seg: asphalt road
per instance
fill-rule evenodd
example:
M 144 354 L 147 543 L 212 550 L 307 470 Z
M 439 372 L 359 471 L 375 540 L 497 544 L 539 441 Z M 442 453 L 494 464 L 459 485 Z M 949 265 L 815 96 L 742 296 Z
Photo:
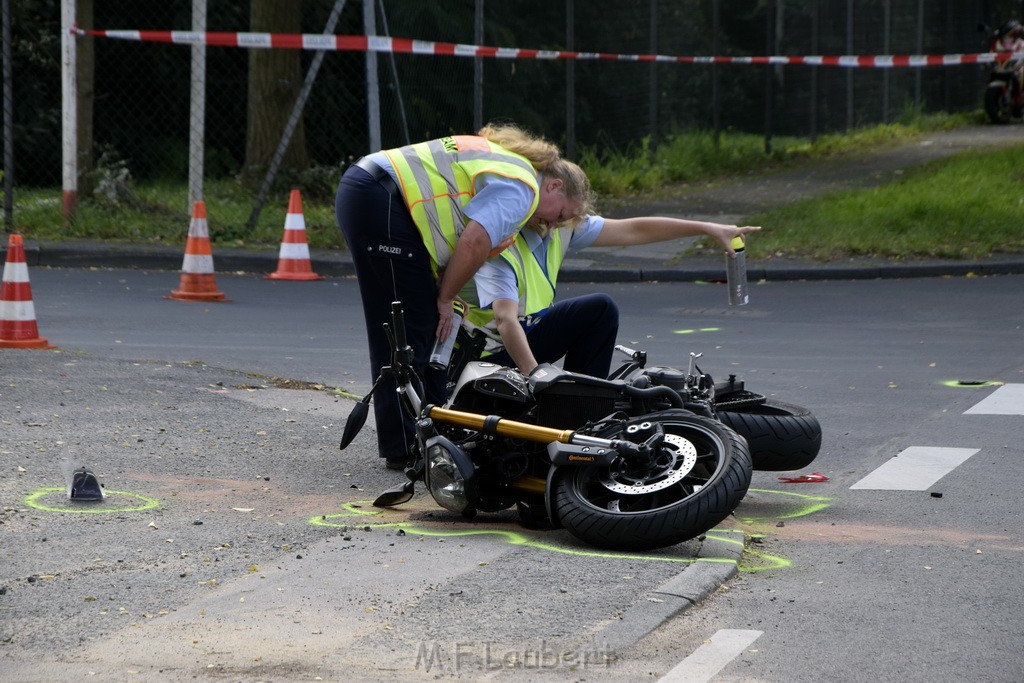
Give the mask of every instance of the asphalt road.
M 755 283 L 748 308 L 728 309 L 721 285 L 643 283 L 563 286 L 563 296 L 601 289 L 612 293 L 623 311 L 619 342 L 648 350 L 652 363 L 685 367 L 690 351 L 702 352 L 701 367 L 718 376 L 735 372 L 755 389 L 811 408 L 824 427 L 824 445 L 811 471 L 829 476 L 823 483 L 784 484 L 777 473 L 756 472 L 752 491 L 737 511 L 731 531 L 748 542 L 737 574 L 702 603 L 650 631 L 643 621 L 680 597 L 671 589 L 703 549 L 697 540 L 662 553 L 625 557 L 591 552 L 563 532 L 526 532 L 507 516 L 470 523 L 444 515 L 419 496 L 407 509 L 375 515 L 364 503 L 399 476 L 378 466 L 369 429 L 343 454 L 336 449 L 348 401 L 323 391 L 282 389 L 274 376 L 365 392 L 369 380 L 356 282 L 272 283 L 253 276 L 217 275 L 230 303 L 196 304 L 162 299 L 178 283 L 175 273 L 34 268 L 31 277 L 40 331 L 59 351 L 0 351 L 0 497 L 4 506 L 0 521 L 0 678 L 7 680 L 355 680 L 466 679 L 800 681 L 842 680 L 1017 681 L 1024 671 L 1017 564 L 1024 552 L 1020 457 L 1021 414 L 967 413 L 1000 390 L 1024 383 L 1019 276 Z M 914 449 L 963 449 L 972 455 L 918 491 L 921 473 L 912 468 L 884 478 L 894 489 L 853 488 L 888 462 L 910 459 Z M 95 467 L 110 493 L 100 508 L 69 503 L 64 492 L 67 471 L 80 463 Z

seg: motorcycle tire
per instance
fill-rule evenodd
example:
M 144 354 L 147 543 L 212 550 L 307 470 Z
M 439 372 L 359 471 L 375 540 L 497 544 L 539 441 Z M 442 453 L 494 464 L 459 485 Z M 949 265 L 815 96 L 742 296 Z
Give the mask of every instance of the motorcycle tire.
M 806 408 L 769 399 L 760 405 L 728 410 L 718 410 L 717 415 L 720 421 L 745 438 L 748 444 L 754 471 L 782 471 L 797 470 L 807 466 L 816 458 L 821 446 L 822 431 L 819 422 Z
M 628 472 L 620 458 L 609 467 L 564 468 L 555 479 L 555 512 L 558 522 L 576 537 L 591 545 L 609 550 L 630 551 L 650 550 L 674 545 L 705 533 L 730 515 L 745 495 L 752 476 L 750 457 L 745 441 L 718 421 L 680 410 L 672 410 L 639 418 L 660 422 L 667 437 L 654 467 L 643 475 Z M 617 434 L 606 431 L 599 434 L 605 438 L 616 438 Z
M 994 87 L 988 87 L 985 92 L 984 103 L 984 108 L 992 123 L 1002 125 L 1010 122 L 1010 105 L 1009 96 L 1006 88 Z
M 548 514 L 543 500 L 538 499 L 529 501 L 520 501 L 516 503 L 517 510 L 520 522 L 525 528 L 537 530 L 549 530 L 558 528 L 556 524 L 551 520 Z

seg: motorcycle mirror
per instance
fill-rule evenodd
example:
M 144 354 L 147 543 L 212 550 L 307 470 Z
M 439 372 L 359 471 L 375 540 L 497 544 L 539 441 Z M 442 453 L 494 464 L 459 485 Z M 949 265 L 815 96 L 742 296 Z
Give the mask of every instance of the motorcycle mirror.
M 346 422 L 340 444 L 340 449 L 343 450 L 347 447 L 359 432 L 364 424 L 368 415 L 369 403 L 361 400 L 355 404 Z
M 402 504 L 411 500 L 414 494 L 415 484 L 413 481 L 409 481 L 402 485 L 402 486 L 387 490 L 378 496 L 372 503 L 374 507 L 389 507 Z

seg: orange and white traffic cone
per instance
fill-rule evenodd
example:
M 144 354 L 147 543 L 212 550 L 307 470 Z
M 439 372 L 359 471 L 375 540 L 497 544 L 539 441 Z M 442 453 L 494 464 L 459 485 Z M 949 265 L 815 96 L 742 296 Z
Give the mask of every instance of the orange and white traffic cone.
M 209 236 L 205 205 L 204 201 L 195 201 L 191 219 L 179 287 L 164 298 L 188 301 L 228 301 L 224 293 L 218 290 L 215 279 L 212 252 Z
M 18 234 L 10 234 L 0 293 L 0 348 L 54 348 L 46 339 L 39 336 L 22 236 Z
M 299 190 L 292 190 L 284 227 L 284 232 L 279 252 L 278 270 L 263 279 L 304 281 L 319 280 L 325 279 L 312 271 L 310 256 L 306 235 L 304 217 L 302 211 L 301 196 Z

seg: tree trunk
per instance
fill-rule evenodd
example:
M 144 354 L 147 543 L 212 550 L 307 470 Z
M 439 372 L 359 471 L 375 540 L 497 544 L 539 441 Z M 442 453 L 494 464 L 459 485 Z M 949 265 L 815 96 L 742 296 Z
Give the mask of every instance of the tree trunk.
M 250 49 L 249 58 L 248 113 L 245 176 L 255 179 L 265 171 L 275 152 L 302 85 L 301 51 L 286 49 Z M 251 0 L 250 30 L 254 32 L 301 33 L 301 0 Z M 307 168 L 309 164 L 303 123 L 300 118 L 282 162 L 283 167 L 298 171 Z

